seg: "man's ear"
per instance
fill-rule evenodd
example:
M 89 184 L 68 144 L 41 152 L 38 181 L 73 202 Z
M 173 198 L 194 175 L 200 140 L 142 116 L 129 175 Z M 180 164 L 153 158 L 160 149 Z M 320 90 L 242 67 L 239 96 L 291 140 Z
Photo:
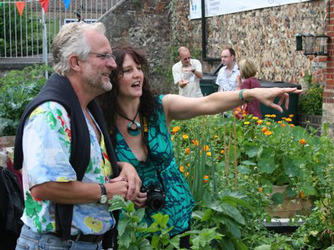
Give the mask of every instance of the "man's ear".
M 77 55 L 70 55 L 69 59 L 68 59 L 70 67 L 72 70 L 73 71 L 78 71 L 82 70 L 80 68 L 80 63 L 81 63 Z

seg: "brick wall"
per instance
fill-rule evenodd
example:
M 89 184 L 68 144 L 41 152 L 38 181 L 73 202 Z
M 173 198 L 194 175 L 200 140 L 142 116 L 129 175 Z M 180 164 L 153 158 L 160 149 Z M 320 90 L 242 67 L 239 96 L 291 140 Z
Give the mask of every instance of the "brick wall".
M 329 0 L 329 4 L 327 7 L 327 12 L 328 16 L 327 20 L 328 24 L 327 25 L 327 34 L 330 38 L 329 47 L 329 55 L 327 59 L 326 83 L 323 96 L 323 118 L 322 123 L 328 123 L 330 128 L 330 133 L 334 138 L 334 125 L 333 127 L 334 119 L 334 42 L 334 0 Z

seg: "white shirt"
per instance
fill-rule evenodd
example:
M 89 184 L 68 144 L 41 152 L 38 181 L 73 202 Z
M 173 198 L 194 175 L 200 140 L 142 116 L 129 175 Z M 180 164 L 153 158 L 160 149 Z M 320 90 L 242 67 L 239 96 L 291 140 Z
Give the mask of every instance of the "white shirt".
M 240 75 L 240 74 L 237 63 L 235 63 L 231 73 L 229 76 L 227 73 L 227 66 L 225 66 L 222 68 L 221 68 L 219 72 L 216 80 L 216 84 L 220 86 L 220 91 L 232 91 L 237 89 L 237 76 Z
M 190 72 L 182 72 L 182 64 L 180 61 L 172 66 L 172 71 L 175 85 L 176 83 L 177 85 L 180 80 L 189 80 L 189 83 L 183 88 L 182 89 L 179 85 L 179 95 L 185 96 L 188 97 L 201 97 L 203 96 L 200 88 L 200 78 L 197 77 L 194 73 Z M 197 71 L 203 72 L 202 71 L 202 66 L 199 60 L 195 59 L 190 59 L 190 63 L 193 68 Z

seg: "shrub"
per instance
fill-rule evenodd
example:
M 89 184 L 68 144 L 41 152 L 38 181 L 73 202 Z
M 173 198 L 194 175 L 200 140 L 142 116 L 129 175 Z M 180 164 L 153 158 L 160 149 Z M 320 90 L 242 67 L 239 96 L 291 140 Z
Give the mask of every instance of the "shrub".
M 305 75 L 304 80 L 307 84 L 308 88 L 306 92 L 305 93 L 300 95 L 299 102 L 299 112 L 305 115 L 322 115 L 322 108 L 323 90 L 323 86 L 318 83 L 314 83 L 314 81 L 312 75 Z
M 0 136 L 11 135 L 15 135 L 19 120 L 27 104 L 35 97 L 42 87 L 46 81 L 45 74 L 46 71 L 51 72 L 50 67 L 43 65 L 36 65 L 32 67 L 30 66 L 22 70 L 14 70 L 4 77 L 0 79 L 0 94 L 1 98 L 0 103 Z

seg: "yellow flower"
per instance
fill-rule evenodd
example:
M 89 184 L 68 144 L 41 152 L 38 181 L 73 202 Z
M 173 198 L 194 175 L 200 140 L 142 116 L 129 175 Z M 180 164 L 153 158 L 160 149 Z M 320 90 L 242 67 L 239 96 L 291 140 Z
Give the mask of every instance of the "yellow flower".
M 219 138 L 219 136 L 217 135 L 215 135 L 214 138 L 215 139 Z
M 301 145 L 305 145 L 306 144 L 306 140 L 304 139 L 302 139 L 299 141 Z
M 259 189 L 260 194 L 261 193 L 263 192 L 263 188 L 261 186 Z
M 260 119 L 256 116 L 255 116 L 251 119 L 256 120 Z
M 263 122 L 263 120 L 259 119 L 261 120 L 257 120 L 257 124 L 262 124 Z
M 177 133 L 181 128 L 178 126 L 177 126 L 173 128 L 172 133 L 173 134 Z
M 204 145 L 203 147 L 203 151 L 208 151 L 209 150 L 209 146 L 208 145 Z
M 286 120 L 285 118 L 286 122 L 291 122 L 293 120 L 290 118 L 286 118 Z
M 291 118 L 295 116 L 292 114 L 289 115 L 290 119 Z
M 222 150 L 221 149 L 220 154 L 224 154 L 225 152 L 226 151 Z
M 87 227 L 92 229 L 93 231 L 97 233 L 101 231 L 103 228 L 103 224 L 102 222 L 97 220 L 92 217 L 85 217 L 85 218 L 84 222 Z
M 207 183 L 209 178 L 209 176 L 208 175 L 204 175 L 204 182 Z
M 190 163 L 185 164 L 189 167 L 190 167 Z
M 267 114 L 264 116 L 270 118 L 272 116 L 269 114 Z
M 190 173 L 188 171 L 185 175 L 185 176 L 189 176 Z
M 184 170 L 184 166 L 180 166 L 179 168 L 180 172 L 182 172 L 183 174 Z
M 282 117 L 282 120 L 286 120 L 287 118 L 286 117 Z
M 268 135 L 272 135 L 272 132 L 271 131 L 267 131 L 263 134 Z
M 287 125 L 283 123 L 281 124 L 280 124 L 283 128 Z
M 186 148 L 186 154 L 188 155 L 190 152 L 190 148 Z
M 245 125 L 249 125 L 251 123 L 247 121 L 244 122 Z
M 277 115 L 273 114 L 269 117 L 274 118 L 276 118 L 276 116 Z
M 266 122 L 266 125 L 271 125 L 271 122 Z
M 282 121 L 278 121 L 278 124 L 282 124 L 284 122 Z
M 189 139 L 189 136 L 187 134 L 183 134 L 182 137 L 184 140 Z
M 294 128 L 296 126 L 294 124 L 290 124 L 290 127 Z
M 211 157 L 209 156 L 211 156 L 211 152 L 207 152 L 207 154 L 206 152 L 207 156 Z

